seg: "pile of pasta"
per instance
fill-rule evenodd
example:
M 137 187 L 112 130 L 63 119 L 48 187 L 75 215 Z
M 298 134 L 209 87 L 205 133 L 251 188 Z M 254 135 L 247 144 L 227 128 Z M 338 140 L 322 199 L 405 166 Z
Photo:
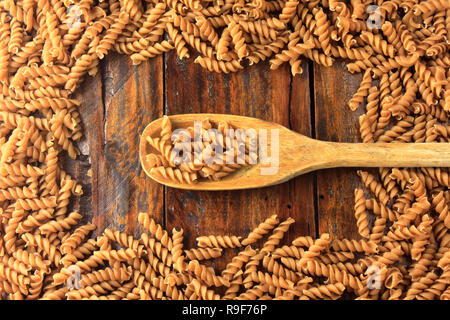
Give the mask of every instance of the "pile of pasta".
M 257 134 L 240 129 L 236 129 L 226 121 L 220 121 L 215 128 L 209 119 L 200 120 L 197 134 L 193 126 L 173 132 L 171 121 L 168 116 L 164 116 L 161 122 L 161 131 L 158 137 L 145 136 L 146 140 L 157 153 L 149 152 L 145 158 L 146 164 L 150 170 L 150 174 L 160 179 L 165 179 L 184 184 L 193 184 L 199 181 L 217 181 L 238 170 L 257 163 L 256 143 Z
M 78 109 L 79 102 L 71 96 L 85 76 L 96 74 L 99 62 L 111 51 L 127 54 L 135 65 L 173 49 L 180 58 L 195 57 L 195 62 L 210 71 L 229 73 L 268 59 L 272 70 L 288 62 L 293 75 L 300 74 L 304 58 L 329 67 L 337 59 L 344 59 L 351 73 L 363 73 L 362 83 L 348 104 L 352 111 L 363 105 L 367 111 L 360 117 L 360 131 L 363 142 L 449 142 L 448 114 L 450 107 L 450 57 L 448 49 L 450 32 L 449 0 L 353 0 L 349 3 L 335 0 L 255 0 L 251 1 L 225 0 L 204 1 L 192 0 L 141 1 L 137 0 L 1 0 L 0 7 L 0 298 L 5 299 L 76 299 L 83 298 L 116 299 L 246 298 L 313 299 L 348 297 L 362 299 L 449 299 L 449 174 L 447 168 L 379 169 L 378 174 L 358 171 L 366 191 L 355 190 L 355 218 L 361 239 L 332 239 L 325 233 L 318 238 L 300 237 L 287 246 L 279 243 L 293 219 L 280 222 L 271 216 L 244 239 L 234 236 L 207 236 L 198 238 L 198 248 L 184 249 L 182 230 L 165 231 L 145 213 L 138 217 L 147 231 L 139 239 L 113 230 L 101 230 L 97 239 L 89 238 L 94 225 L 80 223 L 84 215 L 69 210 L 71 198 L 82 194 L 82 187 L 66 173 L 62 165 L 63 152 L 75 159 L 79 153 L 76 144 L 83 134 Z M 217 258 L 225 248 L 241 249 L 220 274 L 202 260 Z M 77 275 L 77 269 L 81 274 L 81 289 L 68 290 L 67 281 Z M 258 248 L 254 244 L 273 229 L 271 235 Z
M 139 239 L 121 232 L 107 229 L 96 240 L 87 238 L 93 225 L 87 225 L 77 228 L 74 233 L 60 243 L 46 239 L 37 234 L 26 233 L 22 238 L 29 248 L 37 248 L 34 252 L 27 249 L 21 250 L 11 258 L 1 263 L 0 276 L 5 278 L 2 289 L 11 299 L 82 300 L 152 300 L 161 299 L 184 300 L 293 300 L 338 299 L 344 297 L 353 297 L 357 299 L 450 299 L 450 233 L 435 235 L 428 231 L 432 229 L 433 218 L 425 214 L 418 227 L 408 228 L 402 226 L 383 235 L 384 225 L 389 217 L 379 212 L 377 220 L 366 238 L 361 240 L 333 239 L 326 232 L 316 239 L 309 236 L 301 236 L 293 240 L 290 245 L 282 245 L 283 238 L 295 221 L 290 217 L 282 221 L 275 215 L 269 217 L 245 237 L 209 235 L 197 237 L 197 247 L 188 249 L 183 246 L 184 230 L 175 228 L 169 233 L 147 213 L 141 212 L 137 218 L 144 230 Z M 221 271 L 217 272 L 212 263 L 223 255 L 224 250 L 232 250 L 236 253 Z M 357 191 L 355 213 L 362 235 L 366 229 L 361 224 L 362 207 L 367 203 Z M 401 225 L 403 220 L 399 218 L 393 223 Z M 23 256 L 29 257 L 28 263 L 23 262 Z M 373 212 L 377 213 L 378 209 L 371 205 Z M 31 275 L 27 274 L 32 270 L 37 270 Z M 409 265 L 410 258 L 415 262 Z

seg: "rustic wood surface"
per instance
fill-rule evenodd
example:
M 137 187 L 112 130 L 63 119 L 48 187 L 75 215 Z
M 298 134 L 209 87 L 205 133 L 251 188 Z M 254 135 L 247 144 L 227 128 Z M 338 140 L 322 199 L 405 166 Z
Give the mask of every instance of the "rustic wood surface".
M 137 220 L 138 211 L 149 211 L 156 220 L 169 230 L 175 227 L 182 228 L 185 234 L 185 246 L 191 247 L 196 245 L 195 237 L 202 235 L 239 235 L 245 237 L 248 232 L 269 216 L 276 214 L 282 219 L 292 216 L 296 221 L 285 240 L 286 243 L 301 235 L 317 236 L 327 231 L 333 236 L 359 238 L 353 214 L 353 189 L 361 186 L 355 169 L 330 169 L 307 174 L 280 185 L 260 189 L 223 192 L 186 191 L 163 187 L 147 177 L 139 164 L 138 149 L 140 135 L 148 123 L 164 114 L 197 113 L 223 113 L 255 117 L 279 123 L 304 135 L 323 140 L 342 142 L 359 142 L 358 118 L 362 111 L 350 112 L 345 104 L 357 88 L 360 78 L 347 72 L 342 62 L 328 69 L 309 62 L 303 62 L 304 74 L 291 77 L 289 66 L 285 65 L 275 71 L 271 71 L 267 62 L 252 66 L 234 74 L 211 73 L 193 63 L 193 59 L 179 60 L 174 51 L 136 66 L 132 65 L 129 57 L 111 54 L 100 65 L 100 72 L 94 77 L 87 78 L 76 95 L 82 101 L 81 112 L 85 135 L 79 146 L 83 154 L 76 161 L 66 160 L 66 168 L 84 187 L 84 194 L 72 204 L 96 224 L 100 233 L 106 226 L 138 235 L 140 230 Z M 231 252 L 216 264 L 220 268 L 230 258 Z

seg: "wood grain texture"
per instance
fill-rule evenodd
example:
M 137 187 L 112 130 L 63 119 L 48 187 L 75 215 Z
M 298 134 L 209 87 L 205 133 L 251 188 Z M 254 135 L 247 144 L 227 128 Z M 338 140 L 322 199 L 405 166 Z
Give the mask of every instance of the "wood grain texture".
M 163 188 L 146 177 L 139 164 L 138 151 L 139 136 L 146 124 L 162 115 L 163 105 L 163 85 L 162 56 L 135 67 L 127 57 L 111 54 L 101 65 L 101 73 L 92 80 L 88 79 L 79 91 L 84 100 L 82 104 L 86 110 L 82 110 L 83 121 L 92 170 L 92 217 L 99 231 L 107 227 L 136 234 L 138 228 L 137 216 L 139 211 L 149 211 L 157 221 L 163 222 Z
M 300 176 L 288 182 L 289 186 L 289 197 L 292 201 L 286 206 L 290 207 L 289 215 L 297 221 L 292 227 L 293 230 L 288 235 L 287 239 L 289 243 L 298 236 L 304 235 L 315 236 L 317 223 L 315 219 L 316 210 L 314 185 L 315 187 L 316 172 Z M 308 62 L 303 61 L 302 66 L 303 74 L 291 78 L 291 87 L 289 107 L 289 128 L 294 131 L 309 137 L 314 137 L 312 130 L 312 112 L 310 80 L 311 72 Z
M 361 75 L 353 76 L 348 73 L 344 62 L 338 61 L 333 66 L 328 68 L 314 64 L 314 90 L 315 126 L 316 138 L 320 140 L 339 142 L 360 142 L 359 137 L 358 117 L 363 113 L 363 106 L 355 112 L 351 112 L 346 104 L 357 89 L 361 78 Z M 359 239 L 353 211 L 354 198 L 353 193 L 355 188 L 361 186 L 355 169 L 349 168 L 339 168 L 322 170 L 317 173 L 317 191 L 319 233 L 328 232 L 331 236 L 342 238 L 347 237 Z
M 66 159 L 64 167 L 83 185 L 83 195 L 75 200 L 75 204 L 82 199 L 89 204 L 84 207 L 78 206 L 82 214 L 94 223 L 97 227 L 95 234 L 99 232 L 104 225 L 104 217 L 99 211 L 98 205 L 99 193 L 99 177 L 100 151 L 97 144 L 103 140 L 102 128 L 104 108 L 102 89 L 103 91 L 102 75 L 99 73 L 93 77 L 87 77 L 76 92 L 76 97 L 81 103 L 79 108 L 83 129 L 83 136 L 78 144 L 81 154 L 75 161 Z M 81 166 L 79 157 L 88 157 L 87 164 L 82 168 L 85 170 L 78 170 Z

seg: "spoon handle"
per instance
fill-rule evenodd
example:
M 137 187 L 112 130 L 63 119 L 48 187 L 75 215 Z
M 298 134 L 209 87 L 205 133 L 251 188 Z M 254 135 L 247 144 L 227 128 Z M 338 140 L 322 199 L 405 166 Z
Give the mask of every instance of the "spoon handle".
M 328 157 L 328 167 L 450 167 L 450 143 L 377 143 L 373 144 L 363 143 L 342 143 L 326 142 L 327 146 L 327 151 L 325 156 Z

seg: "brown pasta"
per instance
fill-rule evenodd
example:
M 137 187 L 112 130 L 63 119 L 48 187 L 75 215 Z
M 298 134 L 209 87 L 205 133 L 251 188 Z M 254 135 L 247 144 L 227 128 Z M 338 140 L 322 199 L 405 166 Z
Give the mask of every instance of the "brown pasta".
M 382 184 L 377 181 L 376 180 L 375 176 L 374 176 L 368 172 L 360 170 L 357 172 L 360 177 L 363 184 L 380 200 L 382 204 L 386 205 L 389 201 L 389 196 L 388 196 L 386 191 L 382 185 Z
M 241 241 L 241 244 L 245 246 L 253 243 L 259 240 L 260 239 L 277 225 L 279 222 L 277 215 L 273 215 L 267 219 L 262 223 L 255 228 L 247 237 L 247 238 Z
M 439 11 L 444 10 L 450 8 L 450 6 L 447 1 L 443 0 L 429 0 L 423 2 L 419 4 L 414 5 L 413 10 L 415 15 L 419 15 L 430 14 L 434 13 L 435 11 Z
M 60 251 L 64 254 L 70 253 L 81 244 L 81 242 L 85 239 L 89 232 L 95 229 L 95 226 L 91 224 L 86 224 L 76 229 L 66 240 L 61 243 Z
M 368 224 L 366 209 L 365 205 L 366 203 L 364 196 L 364 191 L 360 189 L 356 189 L 355 192 L 355 204 L 354 209 L 355 213 L 356 223 L 358 227 L 358 231 L 361 236 L 365 238 L 369 238 L 369 233 L 370 233 L 369 229 Z
M 144 231 L 140 239 L 119 231 L 100 230 L 97 240 L 87 238 L 92 225 L 78 226 L 84 215 L 68 210 L 72 197 L 82 194 L 81 187 L 62 168 L 63 153 L 75 158 L 80 154 L 75 143 L 82 138 L 81 117 L 77 110 L 79 102 L 72 96 L 87 74 L 97 73 L 99 60 L 112 51 L 129 55 L 134 65 L 174 49 L 180 58 L 192 57 L 199 66 L 213 72 L 230 73 L 268 59 L 273 70 L 288 62 L 293 76 L 302 73 L 301 65 L 305 58 L 330 67 L 336 59 L 346 59 L 349 72 L 364 72 L 362 83 L 348 104 L 353 111 L 368 101 L 360 123 L 361 140 L 367 142 L 449 142 L 448 113 L 450 106 L 448 41 L 450 32 L 448 0 L 377 2 L 382 16 L 381 31 L 370 30 L 366 23 L 365 2 L 352 0 L 348 3 L 336 1 L 212 1 L 78 1 L 82 20 L 73 22 L 73 12 L 67 10 L 70 1 L 3 1 L 0 6 L 0 256 L 0 299 L 219 299 L 296 299 L 339 298 L 343 292 L 359 299 L 449 299 L 448 278 L 449 176 L 446 168 L 396 169 L 383 168 L 376 174 L 359 171 L 363 185 L 374 197 L 367 200 L 358 192 L 355 209 L 358 230 L 365 239 L 317 239 L 302 235 L 286 246 L 281 242 L 293 220 L 269 217 L 244 239 L 234 235 L 200 237 L 199 248 L 184 248 L 182 232 L 173 230 L 171 235 L 145 213 L 138 215 Z M 220 179 L 241 166 L 183 166 L 183 175 L 170 158 L 170 127 L 166 121 L 161 137 L 149 142 L 160 154 L 147 157 L 161 176 L 193 182 L 199 179 Z M 236 250 L 236 254 L 223 271 L 223 279 L 199 261 L 219 258 L 225 250 Z M 367 275 L 361 274 L 372 265 L 381 266 L 384 288 L 373 290 L 366 289 Z M 64 284 L 72 274 L 71 266 L 80 268 L 86 287 L 70 291 Z M 198 279 L 194 270 L 210 284 L 226 286 L 221 293 Z M 272 232 L 259 248 L 244 247 L 258 244 L 260 239 Z M 189 273 L 182 267 L 190 264 L 193 271 Z M 327 284 L 318 283 L 325 276 Z
M 445 199 L 443 190 L 433 197 L 432 204 L 436 211 L 439 215 L 438 219 L 442 221 L 447 228 L 450 228 L 450 215 L 448 205 L 448 201 Z
M 350 100 L 349 102 L 349 106 L 352 111 L 355 111 L 360 105 L 364 100 L 364 98 L 367 94 L 370 87 L 370 85 L 372 81 L 372 76 L 371 71 L 372 70 L 368 69 L 364 72 L 363 78 L 357 91 Z
M 329 234 L 325 233 L 323 234 L 322 234 L 320 238 L 314 241 L 314 242 L 304 254 L 301 258 L 298 263 L 297 268 L 301 268 L 305 266 L 309 262 L 307 261 L 312 261 L 314 257 L 320 256 L 323 251 L 327 249 L 330 243 L 330 238 Z
M 208 247 L 213 248 L 228 248 L 241 247 L 242 245 L 240 241 L 240 237 L 232 236 L 215 236 L 212 235 L 208 236 L 201 236 L 196 239 L 199 247 L 204 248 Z
M 300 300 L 316 300 L 320 299 L 331 300 L 336 300 L 342 295 L 345 290 L 345 286 L 341 283 L 325 285 L 315 287 L 308 289 L 302 291 L 302 296 L 300 296 Z
M 222 249 L 218 248 L 191 248 L 193 249 L 184 250 L 184 253 L 187 259 L 192 260 L 199 260 L 199 261 L 203 260 L 214 259 L 220 257 L 222 254 Z
M 242 32 L 240 25 L 232 21 L 228 26 L 229 29 L 232 42 L 237 53 L 238 59 L 240 60 L 248 56 L 249 54 L 245 40 L 243 37 Z
M 234 257 L 230 263 L 228 263 L 224 270 L 222 272 L 222 276 L 229 281 L 231 281 L 237 272 L 242 269 L 242 268 L 250 259 L 252 257 L 256 254 L 256 251 L 254 250 L 249 246 L 248 246 L 237 255 Z
M 244 166 L 256 163 L 258 157 L 254 151 L 250 152 L 250 146 L 254 137 L 253 134 L 247 134 L 234 129 L 227 124 L 224 128 L 220 122 L 214 129 L 208 119 L 204 120 L 200 132 L 200 141 L 196 140 L 194 128 L 190 126 L 180 133 L 173 134 L 169 116 L 164 116 L 161 122 L 161 131 L 158 137 L 145 137 L 148 143 L 158 154 L 151 152 L 147 154 L 145 159 L 152 175 L 159 179 L 165 179 L 180 183 L 193 184 L 206 179 L 218 181 Z

